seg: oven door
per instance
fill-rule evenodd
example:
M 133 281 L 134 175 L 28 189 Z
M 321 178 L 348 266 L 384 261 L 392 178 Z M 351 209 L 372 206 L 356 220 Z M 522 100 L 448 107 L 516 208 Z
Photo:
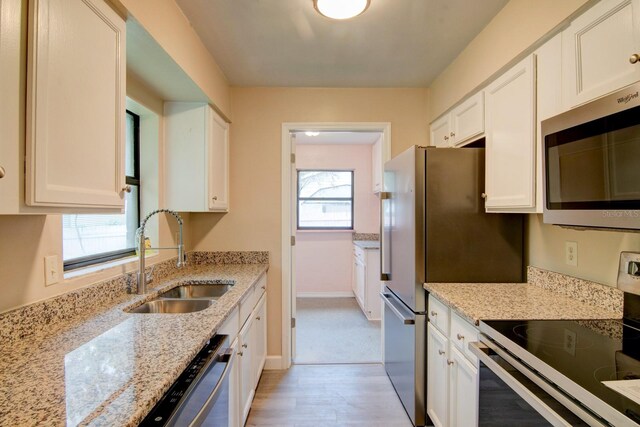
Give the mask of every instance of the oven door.
M 571 399 L 507 353 L 498 348 L 491 348 L 481 342 L 470 343 L 470 348 L 479 360 L 479 426 L 503 427 L 520 426 L 601 426 L 606 425 L 579 406 Z

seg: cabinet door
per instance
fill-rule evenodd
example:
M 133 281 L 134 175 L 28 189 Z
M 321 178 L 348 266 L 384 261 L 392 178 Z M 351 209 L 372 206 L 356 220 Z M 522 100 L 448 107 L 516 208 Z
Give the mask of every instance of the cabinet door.
M 380 296 L 381 287 L 380 276 L 380 252 L 376 249 L 370 249 L 366 251 L 366 274 L 365 293 L 366 315 L 369 320 L 381 320 L 382 302 Z
M 210 122 L 208 140 L 209 145 L 208 150 L 208 202 L 209 210 L 216 211 L 227 212 L 229 207 L 229 126 L 211 107 L 207 107 L 210 111 Z
M 256 308 L 253 321 L 254 323 L 253 327 L 254 349 L 253 359 L 254 367 L 254 388 L 256 388 L 265 364 L 267 353 L 267 349 L 266 334 L 267 336 L 266 321 L 266 294 L 264 294 L 261 299 Z
M 237 356 L 232 359 L 232 363 L 229 380 L 229 426 L 239 426 L 240 424 L 239 420 L 240 412 L 240 388 L 241 384 L 240 379 L 240 365 L 238 352 L 239 350 L 239 339 L 236 337 L 230 347 L 231 351 Z
M 430 145 L 438 147 L 450 147 L 450 134 L 451 130 L 450 125 L 450 115 L 446 114 L 437 120 L 433 122 L 430 126 Z
M 511 209 L 535 208 L 535 125 L 536 121 L 535 100 L 535 56 L 531 55 L 500 77 L 485 90 L 486 110 L 486 205 L 487 210 L 509 211 Z
M 476 367 L 472 364 L 456 349 L 452 347 L 449 359 L 450 367 L 450 427 L 461 427 L 474 426 L 478 425 L 478 408 L 479 402 L 478 371 Z
M 255 383 L 253 359 L 254 355 L 254 340 L 252 336 L 253 328 L 252 316 L 249 319 L 245 324 L 240 332 L 238 342 L 239 346 L 238 359 L 240 379 L 240 393 L 239 416 L 241 421 L 240 425 L 244 425 L 250 409 L 254 394 L 254 387 Z
M 366 267 L 364 263 L 359 260 L 356 260 L 355 265 L 356 271 L 355 275 L 356 281 L 356 297 L 359 303 L 363 310 L 365 310 L 365 291 L 366 271 Z
M 30 15 L 27 90 L 26 165 L 26 204 L 33 206 L 49 206 L 87 208 L 124 208 L 125 79 L 125 22 L 102 0 L 30 0 L 29 5 Z
M 451 116 L 452 128 L 450 135 L 455 146 L 460 146 L 474 137 L 482 134 L 484 131 L 485 118 L 484 113 L 484 93 L 480 92 L 468 99 L 452 111 Z
M 640 63 L 631 64 L 630 57 L 635 54 L 640 54 L 640 0 L 603 0 L 574 20 L 562 34 L 563 44 L 563 92 L 565 105 L 571 108 L 640 80 Z
M 429 322 L 428 326 L 427 337 L 428 341 L 427 348 L 427 413 L 436 427 L 449 427 L 449 418 L 448 402 L 449 396 L 449 367 L 448 362 L 448 339 L 438 331 Z

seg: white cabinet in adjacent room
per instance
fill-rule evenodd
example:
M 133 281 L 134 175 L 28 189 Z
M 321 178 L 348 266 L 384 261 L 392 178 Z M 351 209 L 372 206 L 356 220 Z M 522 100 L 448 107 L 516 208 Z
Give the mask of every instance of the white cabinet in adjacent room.
M 535 163 L 535 131 L 536 127 L 535 92 L 535 55 L 530 55 L 490 84 L 485 90 L 486 112 L 486 208 L 488 212 L 506 212 L 535 210 Z
M 567 107 L 574 107 L 640 80 L 640 0 L 602 0 L 573 21 L 562 34 L 563 46 L 563 92 L 564 102 Z
M 26 154 L 25 201 L 27 205 L 42 207 L 72 207 L 76 209 L 120 209 L 124 207 L 125 173 L 124 169 L 126 62 L 126 29 L 124 20 L 103 0 L 30 0 L 29 5 L 29 28 L 27 65 L 26 128 Z M 10 144 L 20 144 L 17 139 Z
M 448 113 L 433 122 L 430 127 L 430 131 L 431 145 L 438 147 L 455 147 L 464 146 L 483 134 L 485 129 L 485 116 L 484 93 L 480 92 L 467 99 Z
M 382 155 L 382 142 L 383 138 L 381 135 L 378 140 L 373 144 L 372 149 L 372 190 L 374 194 L 380 193 L 383 187 L 382 180 L 383 175 L 382 172 L 383 168 Z
M 227 212 L 229 208 L 229 125 L 207 103 L 167 102 L 164 107 L 165 115 L 165 174 L 166 202 L 167 208 L 184 212 Z
M 354 243 L 354 260 L 353 265 L 354 271 L 353 276 L 352 289 L 359 305 L 368 320 L 381 320 L 382 304 L 379 294 L 381 290 L 380 275 L 380 254 L 378 248 L 369 248 L 365 249 Z

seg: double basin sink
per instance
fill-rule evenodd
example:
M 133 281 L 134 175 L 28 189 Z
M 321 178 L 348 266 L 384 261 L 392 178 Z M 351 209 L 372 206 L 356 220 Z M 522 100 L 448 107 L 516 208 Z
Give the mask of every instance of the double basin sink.
M 188 281 L 179 285 L 162 293 L 156 298 L 143 304 L 130 309 L 124 310 L 131 313 L 179 314 L 195 312 L 203 310 L 214 304 L 216 300 L 225 294 L 234 284 L 230 282 L 194 281 Z

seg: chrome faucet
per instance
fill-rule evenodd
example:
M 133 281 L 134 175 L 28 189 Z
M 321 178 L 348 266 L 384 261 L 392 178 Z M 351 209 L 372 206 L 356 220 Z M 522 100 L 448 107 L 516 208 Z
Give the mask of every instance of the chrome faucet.
M 145 294 L 147 291 L 147 284 L 152 279 L 145 274 L 145 253 L 146 249 L 145 244 L 145 227 L 148 220 L 154 215 L 160 213 L 169 213 L 176 219 L 179 225 L 179 241 L 177 247 L 155 248 L 148 248 L 151 249 L 177 249 L 178 253 L 177 267 L 180 268 L 186 264 L 184 247 L 183 242 L 183 221 L 180 215 L 174 211 L 166 209 L 158 209 L 148 214 L 141 223 L 140 227 L 136 230 L 136 236 L 138 240 L 139 269 L 137 275 L 137 294 Z

